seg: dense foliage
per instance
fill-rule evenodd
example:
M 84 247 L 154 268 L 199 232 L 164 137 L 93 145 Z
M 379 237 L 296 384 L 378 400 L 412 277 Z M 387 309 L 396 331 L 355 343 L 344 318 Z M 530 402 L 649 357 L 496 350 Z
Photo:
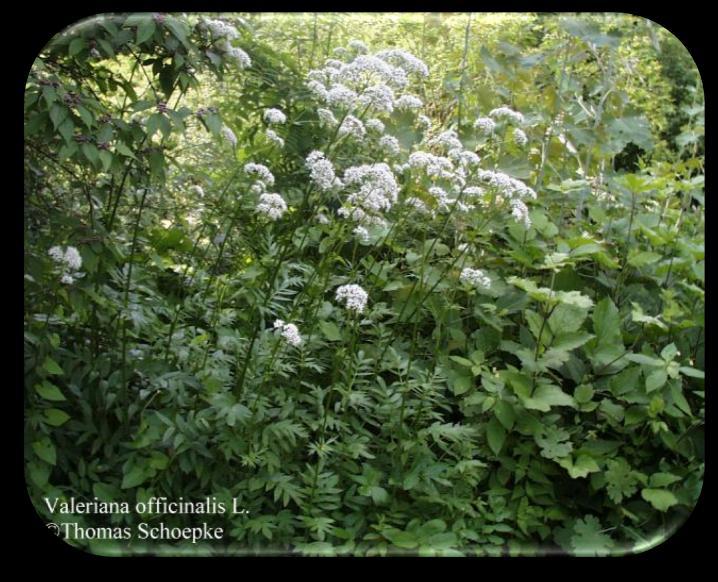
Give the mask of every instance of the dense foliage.
M 54 521 L 43 498 L 121 501 L 212 498 L 247 509 L 244 515 L 161 516 L 168 526 L 205 521 L 228 531 L 222 544 L 141 544 L 136 541 L 78 540 L 93 551 L 245 553 L 473 555 L 562 551 L 595 556 L 653 547 L 684 521 L 698 500 L 703 476 L 704 312 L 703 103 L 699 75 L 682 45 L 663 28 L 630 16 L 470 15 L 140 15 L 96 17 L 58 36 L 41 52 L 28 78 L 25 102 L 25 361 L 27 482 L 39 514 Z M 120 527 L 159 517 L 134 514 L 63 516 L 79 523 Z

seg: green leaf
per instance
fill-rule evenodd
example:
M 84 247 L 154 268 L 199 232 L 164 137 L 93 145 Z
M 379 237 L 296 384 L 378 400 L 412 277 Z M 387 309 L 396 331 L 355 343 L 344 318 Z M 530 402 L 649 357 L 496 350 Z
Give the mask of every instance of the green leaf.
M 627 360 L 643 365 L 650 366 L 665 366 L 665 362 L 662 360 L 644 355 L 645 354 L 628 354 L 626 357 Z
M 531 397 L 524 400 L 523 404 L 528 409 L 543 411 L 548 412 L 552 406 L 576 406 L 572 397 L 561 390 L 558 386 L 547 384 L 541 384 L 536 389 Z
M 571 332 L 567 333 L 563 333 L 556 336 L 552 344 L 552 348 L 559 350 L 564 350 L 569 351 L 581 346 L 594 337 L 594 335 L 586 332 Z
M 673 493 L 667 490 L 663 489 L 646 488 L 642 490 L 641 494 L 644 500 L 648 501 L 653 507 L 659 511 L 664 512 L 678 503 L 678 500 Z
M 143 483 L 148 477 L 148 475 L 143 467 L 139 466 L 134 466 L 128 472 L 124 474 L 121 486 L 122 489 L 127 489 L 136 487 Z
M 70 42 L 68 46 L 68 56 L 73 57 L 82 51 L 86 47 L 86 43 L 85 39 L 81 37 L 77 37 Z
M 53 444 L 48 437 L 43 437 L 43 438 L 33 443 L 32 446 L 33 450 L 40 459 L 52 465 L 56 465 L 56 450 Z
M 682 480 L 682 478 L 673 474 L 669 473 L 662 472 L 658 472 L 651 475 L 649 481 L 649 486 L 652 488 L 662 488 Z
M 325 337 L 330 341 L 341 341 L 342 337 L 341 331 L 335 323 L 328 321 L 320 321 L 319 324 L 321 330 Z
M 92 127 L 94 123 L 94 118 L 90 111 L 81 105 L 77 105 L 77 110 L 80 117 L 87 127 L 88 129 Z
M 506 430 L 496 418 L 492 418 L 488 421 L 486 434 L 489 446 L 496 456 L 498 455 L 502 448 L 506 438 Z
M 62 369 L 57 362 L 48 356 L 44 359 L 43 368 L 49 375 L 65 375 Z
M 666 383 L 667 379 L 667 372 L 663 369 L 659 369 L 650 373 L 646 378 L 646 391 L 649 393 L 662 387 Z
M 516 416 L 512 405 L 505 401 L 499 399 L 494 406 L 494 413 L 496 417 L 506 430 L 510 431 L 514 424 Z
M 38 394 L 43 398 L 50 401 L 62 401 L 66 400 L 66 399 L 58 387 L 46 380 L 44 380 L 41 384 L 37 384 L 35 388 Z
M 583 454 L 579 454 L 575 461 L 570 457 L 558 460 L 559 465 L 566 469 L 572 479 L 585 478 L 589 473 L 598 472 L 600 468 L 593 457 Z
M 140 44 L 144 42 L 150 38 L 154 34 L 156 27 L 155 23 L 153 18 L 149 17 L 144 20 L 138 25 L 136 33 L 136 43 Z
M 683 366 L 678 369 L 683 375 L 696 378 L 705 379 L 705 372 L 691 367 Z
M 611 550 L 615 544 L 607 534 L 603 533 L 601 525 L 598 519 L 593 516 L 585 516 L 582 520 L 577 520 L 574 526 L 574 535 L 570 537 L 571 546 L 578 556 L 604 556 L 609 555 Z
M 69 420 L 70 416 L 66 413 L 59 409 L 51 408 L 44 411 L 44 417 L 46 422 L 52 426 L 60 426 Z

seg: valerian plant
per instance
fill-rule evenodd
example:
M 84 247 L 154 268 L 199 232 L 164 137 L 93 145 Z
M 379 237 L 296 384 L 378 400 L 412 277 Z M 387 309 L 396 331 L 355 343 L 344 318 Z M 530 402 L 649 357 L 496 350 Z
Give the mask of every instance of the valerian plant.
M 202 521 L 227 533 L 210 546 L 99 539 L 69 540 L 97 552 L 181 552 L 466 555 L 541 553 L 559 549 L 585 556 L 642 550 L 665 537 L 696 506 L 703 472 L 703 321 L 704 289 L 702 123 L 700 98 L 689 107 L 674 152 L 651 156 L 653 135 L 645 116 L 632 105 L 619 65 L 626 49 L 621 31 L 587 16 L 547 21 L 543 40 L 498 56 L 471 44 L 471 20 L 462 34 L 458 100 L 436 91 L 435 72 L 407 47 L 416 43 L 411 34 L 388 47 L 365 37 L 333 48 L 314 18 L 311 52 L 295 58 L 251 17 L 145 14 L 97 17 L 55 38 L 37 58 L 26 88 L 26 208 L 25 317 L 26 449 L 28 488 L 40 514 L 57 522 L 43 499 L 92 499 L 133 503 L 152 499 L 217 500 L 244 511 L 202 515 Z M 62 516 L 83 526 L 133 527 L 159 518 L 131 512 L 125 514 Z M 161 515 L 167 527 L 186 527 L 198 516 Z M 620 165 L 632 146 L 643 152 L 633 167 Z M 539 77 L 546 94 L 524 82 Z

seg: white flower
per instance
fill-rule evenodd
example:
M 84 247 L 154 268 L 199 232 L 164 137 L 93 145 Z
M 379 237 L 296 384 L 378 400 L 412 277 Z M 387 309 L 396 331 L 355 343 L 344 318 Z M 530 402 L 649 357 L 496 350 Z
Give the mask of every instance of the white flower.
M 328 90 L 326 100 L 330 105 L 347 109 L 350 109 L 354 104 L 357 97 L 356 92 L 341 84 L 336 84 Z
M 357 103 L 362 106 L 370 106 L 379 112 L 391 113 L 394 108 L 394 95 L 393 90 L 387 85 L 383 83 L 371 86 L 366 89 L 357 100 Z
M 79 270 L 82 265 L 82 258 L 78 250 L 73 246 L 68 246 L 65 252 L 64 261 L 68 267 L 72 270 Z
M 221 132 L 225 139 L 229 141 L 233 147 L 236 147 L 238 141 L 236 136 L 232 130 L 228 126 L 225 125 L 221 128 Z
M 526 229 L 530 228 L 532 223 L 529 214 L 528 208 L 524 202 L 518 199 L 512 199 L 510 203 L 512 207 L 512 215 L 517 222 L 523 222 Z
M 302 338 L 296 325 L 291 323 L 287 324 L 282 319 L 276 319 L 273 325 L 274 329 L 279 332 L 282 337 L 291 345 L 296 347 L 302 343 Z
M 327 191 L 334 186 L 336 178 L 334 169 L 330 160 L 326 159 L 322 152 L 315 150 L 310 153 L 306 159 L 306 166 L 310 171 L 310 177 L 313 183 L 322 191 Z
M 63 284 L 73 284 L 76 278 L 81 278 L 84 274 L 79 272 L 82 265 L 82 258 L 77 248 L 73 246 L 68 246 L 64 251 L 58 246 L 54 246 L 49 249 L 48 254 L 54 262 L 58 264 L 59 268 L 58 270 Z
M 493 133 L 496 125 L 495 121 L 489 117 L 478 117 L 474 123 L 474 128 L 478 129 L 482 133 L 487 135 Z
M 446 149 L 447 151 L 457 149 L 463 150 L 463 146 L 454 130 L 447 130 L 428 141 L 429 145 L 437 145 Z
M 348 214 L 353 220 L 360 222 L 368 219 L 371 223 L 371 216 L 389 210 L 397 200 L 399 188 L 393 173 L 387 164 L 381 163 L 349 167 L 344 171 L 344 183 L 346 188 L 359 187 L 347 196 L 346 202 L 349 207 L 339 214 Z
M 247 53 L 242 49 L 238 47 L 231 47 L 228 42 L 225 48 L 225 55 L 234 60 L 240 69 L 245 69 L 251 66 L 251 59 Z
M 286 116 L 281 110 L 274 108 L 265 109 L 263 117 L 265 122 L 269 124 L 282 124 L 286 122 Z
M 319 224 L 325 225 L 330 224 L 330 220 L 325 214 L 320 212 L 316 215 L 316 219 Z
M 429 209 L 423 201 L 416 197 L 410 197 L 405 200 L 406 204 L 414 208 L 419 212 L 423 214 L 429 213 Z
M 372 132 L 379 133 L 379 134 L 383 133 L 385 129 L 385 125 L 381 120 L 374 118 L 368 120 L 365 124 L 366 129 Z
M 425 131 L 431 128 L 432 124 L 431 119 L 427 116 L 423 114 L 419 114 L 421 115 L 417 116 L 416 123 L 419 127 Z
M 366 132 L 363 123 L 359 119 L 352 115 L 347 115 L 344 119 L 338 131 L 339 136 L 349 135 L 361 140 L 364 136 Z
M 60 263 L 64 262 L 64 252 L 60 246 L 54 246 L 49 249 L 48 254 L 54 262 Z
M 338 302 L 343 303 L 347 309 L 360 313 L 364 311 L 368 298 L 366 291 L 358 285 L 353 284 L 339 286 L 336 291 L 335 297 Z
M 515 128 L 513 133 L 513 137 L 516 144 L 520 146 L 525 146 L 528 142 L 528 138 L 525 132 L 519 128 Z
M 265 215 L 272 220 L 277 220 L 287 211 L 287 205 L 281 195 L 274 193 L 265 193 L 260 195 L 259 199 L 259 203 L 256 208 L 257 212 Z
M 265 166 L 261 164 L 251 163 L 247 163 L 244 167 L 245 173 L 249 175 L 257 175 L 260 182 L 267 186 L 272 186 L 275 180 L 273 175 L 269 169 Z
M 506 106 L 503 106 L 498 108 L 494 109 L 489 112 L 489 116 L 495 119 L 500 121 L 505 120 L 510 123 L 517 125 L 521 125 L 525 119 L 522 114 L 511 109 Z
M 235 39 L 239 37 L 239 33 L 235 27 L 225 22 L 220 20 L 204 19 L 202 22 L 203 27 L 209 30 L 213 37 L 220 38 Z
M 265 133 L 266 137 L 280 148 L 284 147 L 285 142 L 283 138 L 282 138 L 274 131 L 268 128 Z
M 419 109 L 423 106 L 423 102 L 417 97 L 415 95 L 405 94 L 398 98 L 395 103 L 395 107 L 400 110 L 408 110 Z
M 349 48 L 360 54 L 365 54 L 368 52 L 368 48 L 366 44 L 362 41 L 355 39 L 351 39 L 348 44 Z
M 486 289 L 491 286 L 491 280 L 484 272 L 478 269 L 469 268 L 465 268 L 461 271 L 460 278 L 459 276 L 461 282 L 474 286 L 478 286 Z
M 365 227 L 361 226 L 356 226 L 353 231 L 353 234 L 359 238 L 362 242 L 367 243 L 369 242 L 369 232 Z
M 325 125 L 331 127 L 336 126 L 338 122 L 335 117 L 331 110 L 323 108 L 318 108 L 317 113 L 319 118 L 320 124 Z
M 203 197 L 205 193 L 201 186 L 196 184 L 190 186 L 190 191 L 194 193 L 200 197 Z
M 398 155 L 400 151 L 400 145 L 398 140 L 395 136 L 385 135 L 380 138 L 379 142 L 379 146 L 389 154 L 392 155 Z
M 393 64 L 401 68 L 408 73 L 416 74 L 422 77 L 427 77 L 429 73 L 428 68 L 425 63 L 407 51 L 400 49 L 387 49 L 376 54 L 376 57 Z

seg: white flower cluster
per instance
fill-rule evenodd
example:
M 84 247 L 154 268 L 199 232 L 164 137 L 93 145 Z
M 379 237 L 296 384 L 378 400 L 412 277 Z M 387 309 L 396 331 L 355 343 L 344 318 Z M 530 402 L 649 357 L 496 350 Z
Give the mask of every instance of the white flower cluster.
M 348 47 L 354 51 L 360 54 L 364 54 L 368 53 L 368 48 L 366 44 L 362 41 L 357 39 L 353 39 L 348 42 Z
M 381 120 L 374 118 L 369 120 L 364 124 L 367 130 L 375 133 L 382 134 L 385 130 L 385 124 Z
M 276 319 L 273 325 L 274 329 L 292 346 L 299 346 L 302 342 L 302 338 L 296 325 L 291 323 L 287 324 L 282 319 Z
M 225 125 L 221 129 L 222 136 L 230 142 L 233 147 L 236 147 L 238 141 L 236 136 L 232 130 L 232 129 Z
M 416 123 L 419 128 L 425 131 L 430 129 L 432 127 L 432 123 L 430 118 L 423 114 L 417 115 Z
M 286 116 L 281 110 L 274 108 L 265 109 L 263 117 L 264 121 L 269 124 L 284 124 L 286 121 Z
M 372 109 L 378 113 L 391 113 L 395 107 L 406 109 L 418 109 L 423 105 L 420 99 L 413 95 L 395 95 L 397 91 L 401 92 L 409 84 L 409 75 L 428 76 L 428 69 L 424 63 L 411 54 L 399 49 L 383 51 L 374 55 L 369 55 L 366 46 L 358 41 L 351 41 L 351 51 L 344 49 L 335 52 L 338 56 L 351 59 L 348 63 L 335 59 L 328 59 L 322 68 L 310 71 L 307 75 L 307 87 L 316 98 L 332 108 L 350 112 L 357 108 Z M 326 113 L 321 115 L 328 120 Z
M 190 186 L 189 190 L 194 193 L 200 197 L 203 197 L 205 194 L 203 188 L 199 185 L 195 184 Z
M 512 199 L 510 202 L 512 209 L 512 215 L 517 222 L 522 222 L 527 230 L 530 227 L 532 223 L 529 215 L 529 211 L 527 206 L 522 200 L 518 199 Z
M 239 38 L 239 33 L 235 27 L 221 20 L 203 19 L 199 25 L 203 29 L 208 30 L 214 40 L 219 42 L 217 46 L 223 52 L 225 56 L 235 61 L 240 69 L 248 68 L 251 64 L 251 60 L 247 53 L 240 48 L 232 46 L 230 41 Z
M 318 108 L 317 113 L 319 118 L 320 124 L 325 126 L 332 127 L 336 126 L 338 122 L 331 110 L 324 108 Z
M 419 98 L 414 95 L 409 94 L 405 94 L 400 97 L 394 104 L 397 109 L 402 110 L 412 110 L 419 109 L 423 107 L 423 102 Z
M 259 202 L 256 208 L 257 212 L 265 215 L 272 220 L 278 220 L 287 211 L 287 205 L 281 195 L 274 193 L 262 193 L 259 198 Z
M 478 117 L 474 123 L 474 128 L 478 129 L 482 133 L 486 135 L 492 134 L 496 126 L 496 122 L 489 117 Z
M 386 163 L 375 163 L 347 168 L 344 173 L 343 182 L 346 187 L 359 187 L 347 196 L 344 207 L 340 208 L 338 212 L 341 216 L 349 217 L 356 222 L 368 224 L 386 224 L 381 214 L 390 209 L 397 200 L 399 189 L 394 174 Z
M 247 53 L 242 49 L 238 47 L 233 47 L 228 41 L 223 45 L 223 49 L 226 56 L 234 60 L 240 69 L 245 69 L 251 66 L 251 59 Z
M 275 131 L 271 129 L 266 129 L 265 135 L 267 139 L 275 144 L 280 148 L 284 147 L 285 142 L 283 138 L 278 135 Z
M 491 280 L 482 270 L 470 268 L 465 268 L 461 271 L 460 278 L 459 276 L 461 282 L 472 286 L 476 286 L 487 289 L 491 286 Z
M 449 151 L 457 149 L 463 150 L 463 146 L 458 137 L 457 133 L 453 130 L 447 130 L 432 138 L 428 142 L 428 146 L 437 146 L 446 150 Z
M 347 115 L 344 119 L 338 130 L 338 135 L 343 136 L 348 135 L 353 137 L 358 140 L 360 140 L 365 136 L 366 132 L 364 125 L 359 119 L 352 115 Z
M 76 278 L 81 278 L 84 274 L 79 272 L 82 265 L 82 258 L 77 248 L 73 246 L 69 246 L 64 250 L 58 246 L 54 246 L 49 249 L 48 254 L 53 261 L 60 267 L 61 281 L 64 284 L 73 284 Z
M 373 107 L 377 112 L 390 113 L 394 110 L 394 92 L 388 85 L 382 83 L 368 87 L 357 99 L 357 104 L 364 107 Z M 396 103 L 398 108 L 398 103 L 403 97 Z
M 336 178 L 334 168 L 332 162 L 326 158 L 321 151 L 315 150 L 308 155 L 305 161 L 306 166 L 310 171 L 310 177 L 313 183 L 322 191 L 327 191 L 333 187 L 336 183 Z
M 522 147 L 528 143 L 528 138 L 526 134 L 523 130 L 519 128 L 515 128 L 513 132 L 513 138 L 516 144 Z
M 398 140 L 395 136 L 385 135 L 379 139 L 379 147 L 390 155 L 395 156 L 400 153 L 400 145 Z
M 358 239 L 365 243 L 369 243 L 369 234 L 368 230 L 364 227 L 359 225 L 354 228 L 353 233 Z
M 509 123 L 516 125 L 521 125 L 524 121 L 524 116 L 519 112 L 513 110 L 506 106 L 493 109 L 489 113 L 489 117 L 499 121 L 506 121 Z
M 366 292 L 361 286 L 354 284 L 347 285 L 343 285 L 337 288 L 335 296 L 337 301 L 344 304 L 347 309 L 355 311 L 359 313 L 363 312 L 366 306 L 368 298 L 368 294 Z
M 221 20 L 205 19 L 199 25 L 208 30 L 215 39 L 225 38 L 231 40 L 235 39 L 239 37 L 239 33 L 235 27 Z
M 503 198 L 512 199 L 516 198 L 525 199 L 527 198 L 535 200 L 537 196 L 535 191 L 523 182 L 499 171 L 479 170 L 479 177 L 483 183 L 497 190 L 499 195 Z
M 253 191 L 259 193 L 266 191 L 268 187 L 273 186 L 275 181 L 274 177 L 270 170 L 265 165 L 254 163 L 247 163 L 244 167 L 244 172 L 248 175 L 257 177 L 253 187 Z

